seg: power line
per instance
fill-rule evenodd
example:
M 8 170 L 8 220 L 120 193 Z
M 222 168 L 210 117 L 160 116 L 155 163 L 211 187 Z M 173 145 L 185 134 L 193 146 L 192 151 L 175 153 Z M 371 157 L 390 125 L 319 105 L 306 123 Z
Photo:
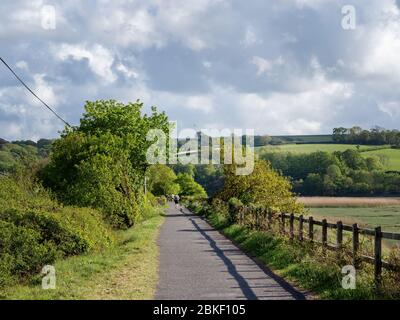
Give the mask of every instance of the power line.
M 46 103 L 33 92 L 25 83 L 13 70 L 4 60 L 0 57 L 1 62 L 6 66 L 21 84 L 35 97 L 48 109 L 60 120 L 66 125 L 69 127 L 71 127 L 72 126 L 59 115 Z

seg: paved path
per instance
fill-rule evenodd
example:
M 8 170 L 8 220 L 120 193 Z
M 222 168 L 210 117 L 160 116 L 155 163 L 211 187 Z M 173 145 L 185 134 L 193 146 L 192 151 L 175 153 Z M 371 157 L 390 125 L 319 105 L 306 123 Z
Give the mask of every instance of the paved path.
M 166 213 L 166 219 L 161 229 L 158 241 L 160 248 L 160 277 L 156 294 L 156 299 L 194 299 L 198 300 L 207 299 L 304 299 L 303 295 L 281 279 L 276 276 L 266 269 L 259 266 L 239 249 L 229 240 L 214 229 L 203 219 L 185 209 L 183 214 L 171 205 Z

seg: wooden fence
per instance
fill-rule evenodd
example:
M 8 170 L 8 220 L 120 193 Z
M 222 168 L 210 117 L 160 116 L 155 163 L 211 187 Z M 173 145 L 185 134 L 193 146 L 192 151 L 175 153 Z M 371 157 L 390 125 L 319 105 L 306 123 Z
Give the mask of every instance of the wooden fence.
M 272 228 L 274 221 L 278 220 L 280 232 L 289 236 L 290 241 L 297 240 L 301 242 L 306 241 L 319 244 L 325 249 L 340 252 L 346 251 L 351 255 L 353 265 L 357 270 L 361 261 L 374 264 L 374 272 L 375 282 L 378 288 L 381 286 L 382 278 L 382 267 L 392 271 L 400 272 L 399 267 L 391 264 L 382 259 L 382 239 L 400 240 L 400 233 L 383 232 L 380 226 L 374 229 L 360 228 L 357 224 L 349 225 L 343 224 L 340 220 L 336 223 L 329 223 L 325 218 L 321 221 L 316 220 L 312 217 L 304 218 L 302 215 L 298 216 L 283 213 L 275 214 L 267 210 L 260 208 L 251 208 L 243 206 L 235 206 L 234 208 L 230 207 L 231 218 L 236 222 L 243 225 L 245 224 L 259 230 L 267 230 Z M 364 255 L 360 253 L 360 235 L 370 236 L 373 240 L 373 256 Z M 345 232 L 351 233 L 351 239 L 352 245 L 350 250 L 343 246 L 343 236 Z M 336 244 L 331 246 L 328 242 L 328 229 L 336 230 Z M 315 226 L 320 226 L 322 230 L 321 240 L 315 238 Z

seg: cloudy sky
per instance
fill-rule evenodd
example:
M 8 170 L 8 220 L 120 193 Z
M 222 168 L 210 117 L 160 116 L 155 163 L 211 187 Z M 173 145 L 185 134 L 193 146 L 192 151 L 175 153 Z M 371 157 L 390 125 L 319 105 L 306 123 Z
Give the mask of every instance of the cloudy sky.
M 253 128 L 258 134 L 304 134 L 329 133 L 333 127 L 358 125 L 369 128 L 375 125 L 391 128 L 400 128 L 400 0 L 289 0 L 94 0 L 82 1 L 2 0 L 0 6 L 0 54 L 44 101 L 52 106 L 71 124 L 78 124 L 85 100 L 108 99 L 112 98 L 126 102 L 141 99 L 148 109 L 152 104 L 167 112 L 171 120 L 176 120 L 181 128 Z M 56 137 L 63 124 L 39 104 L 16 81 L 5 67 L 0 64 L 0 137 L 8 139 L 36 139 L 42 137 Z M 356 11 L 355 29 L 343 29 L 343 5 L 353 5 Z

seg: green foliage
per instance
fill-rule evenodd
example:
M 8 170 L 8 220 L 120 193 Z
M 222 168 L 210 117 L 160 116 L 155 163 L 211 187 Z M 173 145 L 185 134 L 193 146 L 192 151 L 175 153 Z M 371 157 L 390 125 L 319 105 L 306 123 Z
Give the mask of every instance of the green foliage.
M 287 212 L 301 212 L 303 209 L 301 205 L 297 203 L 295 198 L 291 190 L 291 182 L 272 169 L 269 163 L 261 160 L 255 162 L 254 171 L 249 175 L 244 175 L 240 176 L 236 175 L 235 165 L 225 166 L 225 181 L 223 190 L 216 196 L 227 202 L 232 198 L 236 198 L 246 205 L 251 203 L 278 211 Z
M 203 187 L 195 181 L 193 177 L 189 174 L 185 173 L 179 173 L 177 177 L 176 181 L 180 187 L 181 191 L 180 192 L 181 195 L 186 196 L 192 196 L 200 198 L 204 198 L 208 197 Z
M 167 118 L 164 113 L 158 113 L 153 106 L 151 115 L 142 115 L 141 111 L 143 104 L 138 101 L 134 103 L 123 104 L 113 100 L 106 101 L 86 102 L 85 112 L 79 126 L 72 129 L 66 129 L 60 138 L 54 142 L 50 163 L 42 172 L 42 177 L 46 186 L 50 187 L 57 195 L 59 199 L 69 204 L 91 207 L 101 209 L 109 221 L 116 227 L 125 228 L 133 225 L 140 215 L 139 205 L 143 195 L 144 175 L 148 165 L 146 161 L 146 151 L 153 141 L 146 141 L 146 135 L 150 129 L 160 129 L 167 132 L 169 128 Z
M 50 146 L 52 142 L 51 140 L 47 140 L 41 139 L 39 145 L 32 141 L 15 141 L 12 143 L 7 143 L 5 142 L 0 144 L 0 173 L 6 173 L 15 171 L 19 167 L 27 164 L 31 164 L 40 160 L 47 156 L 49 151 Z
M 197 165 L 195 168 L 194 178 L 196 182 L 198 182 L 205 190 L 207 194 L 211 197 L 215 195 L 222 187 L 224 182 L 224 178 L 222 166 L 218 165 L 206 164 L 208 165 Z
M 54 263 L 55 259 L 102 249 L 113 244 L 113 236 L 111 231 L 104 222 L 100 213 L 92 209 L 65 207 L 52 200 L 49 193 L 38 184 L 29 180 L 26 174 L 24 180 L 19 176 L 0 177 L 0 284 L 0 288 L 13 283 L 18 280 L 27 278 L 38 272 L 46 264 Z
M 343 152 L 337 151 L 333 153 L 323 152 L 316 152 L 308 154 L 276 153 L 265 153 L 261 155 L 262 158 L 271 162 L 273 168 L 278 170 L 293 180 L 294 191 L 303 195 L 319 195 L 334 196 L 357 195 L 373 195 L 396 194 L 400 194 L 400 175 L 395 173 L 385 172 L 381 163 L 377 157 L 365 157 L 362 152 L 349 149 Z
M 208 196 L 212 197 L 222 188 L 223 184 L 223 171 L 221 165 L 205 164 L 200 164 L 196 165 L 190 164 L 185 165 L 181 164 L 170 165 L 176 174 L 184 173 L 188 174 L 193 177 L 195 181 L 203 187 L 206 192 Z
M 176 183 L 177 176 L 172 169 L 165 165 L 160 164 L 156 164 L 149 167 L 147 171 L 148 181 L 148 190 L 156 196 L 164 196 L 174 194 L 180 194 L 180 185 Z

